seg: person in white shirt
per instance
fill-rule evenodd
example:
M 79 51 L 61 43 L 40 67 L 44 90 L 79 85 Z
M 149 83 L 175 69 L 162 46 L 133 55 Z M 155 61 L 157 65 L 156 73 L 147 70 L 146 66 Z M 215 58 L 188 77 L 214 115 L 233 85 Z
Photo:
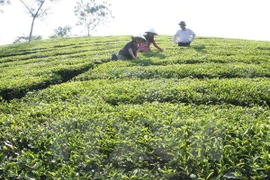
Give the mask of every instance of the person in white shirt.
M 191 29 L 187 28 L 186 27 L 186 23 L 183 21 L 182 21 L 178 24 L 178 26 L 179 24 L 181 29 L 177 31 L 173 38 L 173 41 L 177 44 L 179 45 L 177 46 L 190 46 L 190 43 L 193 42 L 196 36 L 196 35 Z

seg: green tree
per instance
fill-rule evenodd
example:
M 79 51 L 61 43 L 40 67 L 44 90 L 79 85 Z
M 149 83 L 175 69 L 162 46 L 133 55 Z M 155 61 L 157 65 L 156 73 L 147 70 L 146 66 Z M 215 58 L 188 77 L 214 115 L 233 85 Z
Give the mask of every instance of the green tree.
M 15 44 L 16 43 L 26 42 L 30 39 L 29 38 L 28 36 L 19 36 L 18 38 L 17 36 L 17 40 L 16 38 L 13 43 Z M 32 36 L 32 40 L 41 40 L 42 38 L 42 36 Z
M 9 4 L 12 2 L 9 0 L 0 0 L 0 5 L 4 5 Z
M 31 2 L 27 1 L 27 3 L 26 4 L 25 0 L 20 0 L 27 9 L 29 14 L 31 15 L 32 19 L 31 27 L 30 30 L 29 37 L 28 41 L 30 42 L 32 40 L 32 36 L 34 25 L 35 20 L 38 18 L 43 18 L 48 15 L 47 14 L 48 8 L 43 8 L 43 6 L 46 0 L 31 0 Z M 56 0 L 48 0 L 52 2 L 54 1 L 58 1 Z
M 3 13 L 2 7 L 5 5 L 8 5 L 12 2 L 9 0 L 0 0 L 0 13 Z
M 69 34 L 71 31 L 72 27 L 67 25 L 68 26 L 62 27 L 58 27 L 58 28 L 54 30 L 54 35 L 50 36 L 50 38 L 65 38 L 70 36 Z
M 106 22 L 109 18 L 113 18 L 112 13 L 110 9 L 111 4 L 110 4 L 105 1 L 101 2 L 102 3 L 97 3 L 96 0 L 89 0 L 83 1 L 85 0 L 79 0 L 81 1 L 77 1 L 77 3 L 75 7 L 75 14 L 78 18 L 77 26 L 78 25 L 83 26 L 85 27 L 87 31 L 87 35 L 90 36 L 90 32 L 94 30 L 99 25 Z

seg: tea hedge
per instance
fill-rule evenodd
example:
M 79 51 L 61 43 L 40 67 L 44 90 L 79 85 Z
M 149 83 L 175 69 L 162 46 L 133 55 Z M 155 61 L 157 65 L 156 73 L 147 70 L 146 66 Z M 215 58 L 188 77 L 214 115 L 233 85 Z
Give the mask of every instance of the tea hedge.
M 111 54 L 117 52 L 130 38 L 129 36 L 87 37 L 60 39 L 54 39 L 4 46 L 0 46 L 0 175 L 0 179 L 172 179 L 270 179 L 270 114 L 269 107 L 270 103 L 269 54 L 270 46 L 268 42 L 217 38 L 198 37 L 189 48 L 178 47 L 172 43 L 172 36 L 156 36 L 157 43 L 165 50 L 161 53 L 152 47 L 152 52 L 139 54 L 139 60 L 126 60 L 110 61 Z

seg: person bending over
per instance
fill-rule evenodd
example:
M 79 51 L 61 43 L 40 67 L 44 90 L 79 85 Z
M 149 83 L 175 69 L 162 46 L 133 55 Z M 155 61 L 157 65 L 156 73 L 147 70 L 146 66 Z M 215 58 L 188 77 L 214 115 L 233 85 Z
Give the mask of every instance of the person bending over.
M 146 34 L 144 36 L 146 40 L 144 43 L 140 43 L 138 49 L 139 52 L 144 52 L 151 51 L 150 46 L 152 44 L 160 51 L 162 52 L 164 50 L 158 46 L 155 41 L 154 38 L 155 35 L 158 35 L 154 29 L 152 28 L 145 32 Z
M 126 59 L 137 59 L 138 44 L 142 43 L 146 41 L 145 37 L 141 34 L 137 35 L 132 35 L 131 37 L 131 41 L 126 44 L 117 54 L 112 54 L 112 56 L 111 60 Z

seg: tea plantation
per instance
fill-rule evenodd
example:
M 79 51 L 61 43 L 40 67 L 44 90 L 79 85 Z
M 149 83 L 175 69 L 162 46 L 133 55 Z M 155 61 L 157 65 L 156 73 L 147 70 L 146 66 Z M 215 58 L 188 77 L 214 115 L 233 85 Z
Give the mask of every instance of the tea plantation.
M 163 48 L 165 52 L 160 52 L 152 46 L 152 52 L 138 54 L 139 59 L 110 61 L 111 54 L 116 53 L 130 40 L 130 36 L 87 37 L 60 39 L 52 39 L 25 43 L 0 46 L 0 179 L 110 179 L 171 180 L 236 179 L 247 180 L 270 179 L 270 42 L 233 39 L 197 37 L 191 47 L 179 47 L 173 43 L 171 36 L 161 35 L 155 38 L 158 45 Z

